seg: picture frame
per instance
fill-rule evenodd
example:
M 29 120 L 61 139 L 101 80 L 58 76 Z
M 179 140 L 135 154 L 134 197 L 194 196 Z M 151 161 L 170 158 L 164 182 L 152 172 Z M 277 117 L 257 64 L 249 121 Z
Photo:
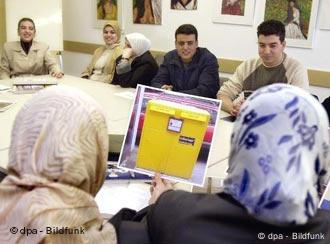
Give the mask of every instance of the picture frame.
M 97 28 L 103 28 L 104 24 L 108 21 L 117 21 L 119 26 L 121 26 L 122 10 L 122 0 L 92 0 L 91 3 L 91 7 L 93 14 L 92 14 L 94 22 L 94 27 Z M 103 15 L 107 13 L 104 13 L 105 10 L 103 9 L 103 14 L 102 12 L 100 4 L 102 4 L 102 2 L 104 2 L 103 4 L 109 3 L 110 2 L 114 3 L 115 8 L 114 12 L 108 4 L 107 7 L 109 12 L 108 13 L 108 17 L 107 17 Z
M 234 24 L 241 25 L 253 25 L 254 15 L 255 4 L 255 0 L 214 0 L 213 17 L 213 22 L 218 23 Z
M 162 1 L 160 0 L 132 0 L 132 16 L 133 24 L 140 24 L 157 25 L 161 25 L 162 23 Z
M 320 5 L 320 11 L 319 28 L 322 30 L 330 30 L 330 19 L 327 15 L 330 8 L 330 1 L 321 1 Z
M 186 2 L 180 2 L 180 0 L 171 0 L 171 7 L 170 5 L 171 10 L 188 10 L 197 10 L 198 0 L 190 0 Z
M 273 1 L 269 0 L 264 0 L 264 5 L 263 3 L 264 8 L 262 12 L 263 14 L 263 20 L 274 19 L 281 21 L 284 23 L 286 30 L 286 45 L 291 47 L 308 48 L 312 48 L 318 8 L 319 0 L 290 0 L 292 1 L 284 0 Z M 291 14 L 295 11 L 295 15 Z

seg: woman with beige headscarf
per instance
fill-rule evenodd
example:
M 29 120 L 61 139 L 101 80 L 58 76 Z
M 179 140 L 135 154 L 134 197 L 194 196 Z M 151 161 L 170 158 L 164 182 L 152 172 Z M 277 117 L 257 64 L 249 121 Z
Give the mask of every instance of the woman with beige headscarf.
M 149 51 L 151 46 L 150 40 L 140 33 L 130 33 L 125 36 L 125 46 L 122 55 L 117 58 L 116 63 L 116 72 L 112 83 L 119 85 L 123 87 L 131 87 L 135 88 L 137 84 L 150 85 L 151 81 L 157 73 L 158 69 L 158 65 L 154 58 Z
M 117 23 L 109 21 L 105 24 L 103 28 L 103 37 L 105 45 L 100 47 L 96 49 L 94 53 L 91 61 L 87 68 L 82 72 L 81 77 L 93 80 L 107 83 L 111 83 L 115 72 L 115 62 L 117 58 L 121 55 L 122 51 L 120 44 L 120 35 L 121 37 L 120 29 Z
M 97 103 L 87 95 L 75 89 L 67 87 L 52 87 L 39 92 L 25 104 L 16 117 L 12 132 L 9 156 L 8 175 L 0 185 L 0 243 L 65 243 L 69 242 L 82 243 L 116 243 L 116 236 L 113 226 L 103 221 L 94 198 L 104 181 L 106 167 L 108 143 L 107 129 L 104 115 Z

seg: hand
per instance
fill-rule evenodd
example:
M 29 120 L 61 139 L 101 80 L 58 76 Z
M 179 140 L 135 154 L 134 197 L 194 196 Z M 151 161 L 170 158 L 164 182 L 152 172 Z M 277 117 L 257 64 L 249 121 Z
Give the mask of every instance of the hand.
M 61 72 L 53 72 L 52 71 L 51 76 L 58 78 L 62 78 L 64 74 Z
M 164 85 L 160 88 L 166 90 L 170 90 L 170 92 L 173 88 L 173 86 L 171 85 Z
M 173 188 L 172 184 L 168 181 L 164 179 L 161 179 L 160 174 L 156 172 L 155 176 L 152 181 L 152 185 L 150 188 L 151 197 L 149 200 L 149 204 L 151 204 L 155 203 L 158 199 L 160 195 L 169 190 L 172 190 Z
M 235 100 L 234 100 L 233 104 L 233 108 L 230 113 L 232 115 L 236 117 L 237 116 L 242 105 L 245 101 L 245 99 L 237 99 Z
M 131 58 L 134 54 L 132 48 L 125 47 L 123 50 L 122 54 L 122 58 L 126 58 L 124 59 L 128 58 L 127 59 Z

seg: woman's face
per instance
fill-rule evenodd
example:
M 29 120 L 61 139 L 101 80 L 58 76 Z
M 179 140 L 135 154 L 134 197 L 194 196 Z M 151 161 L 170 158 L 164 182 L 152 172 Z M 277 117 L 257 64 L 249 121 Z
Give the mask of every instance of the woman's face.
M 28 21 L 22 21 L 20 24 L 18 31 L 18 36 L 19 34 L 20 38 L 23 42 L 31 42 L 35 36 L 35 27 L 32 22 Z
M 103 31 L 103 35 L 104 41 L 106 45 L 111 45 L 117 42 L 118 38 L 116 33 L 114 29 L 110 26 L 106 26 Z
M 128 40 L 125 38 L 125 48 L 131 48 L 131 46 Z
M 290 7 L 294 7 L 295 4 L 294 1 L 290 1 L 289 3 Z

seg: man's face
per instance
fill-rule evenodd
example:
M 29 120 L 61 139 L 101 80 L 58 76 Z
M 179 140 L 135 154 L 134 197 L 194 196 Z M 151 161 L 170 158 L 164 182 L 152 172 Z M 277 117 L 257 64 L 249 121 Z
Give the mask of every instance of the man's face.
M 24 21 L 22 22 L 21 22 L 18 30 L 18 34 L 23 42 L 31 42 L 33 39 L 35 35 L 35 28 L 33 24 L 29 21 Z
M 198 42 L 194 34 L 187 35 L 183 34 L 177 34 L 175 44 L 178 54 L 184 63 L 189 63 L 192 59 L 196 52 L 198 46 Z
M 280 41 L 279 36 L 275 35 L 263 36 L 265 35 L 259 35 L 258 40 L 258 49 L 259 55 L 265 65 L 271 67 L 279 65 L 281 62 L 283 57 L 283 53 L 285 46 L 285 41 L 283 42 Z

